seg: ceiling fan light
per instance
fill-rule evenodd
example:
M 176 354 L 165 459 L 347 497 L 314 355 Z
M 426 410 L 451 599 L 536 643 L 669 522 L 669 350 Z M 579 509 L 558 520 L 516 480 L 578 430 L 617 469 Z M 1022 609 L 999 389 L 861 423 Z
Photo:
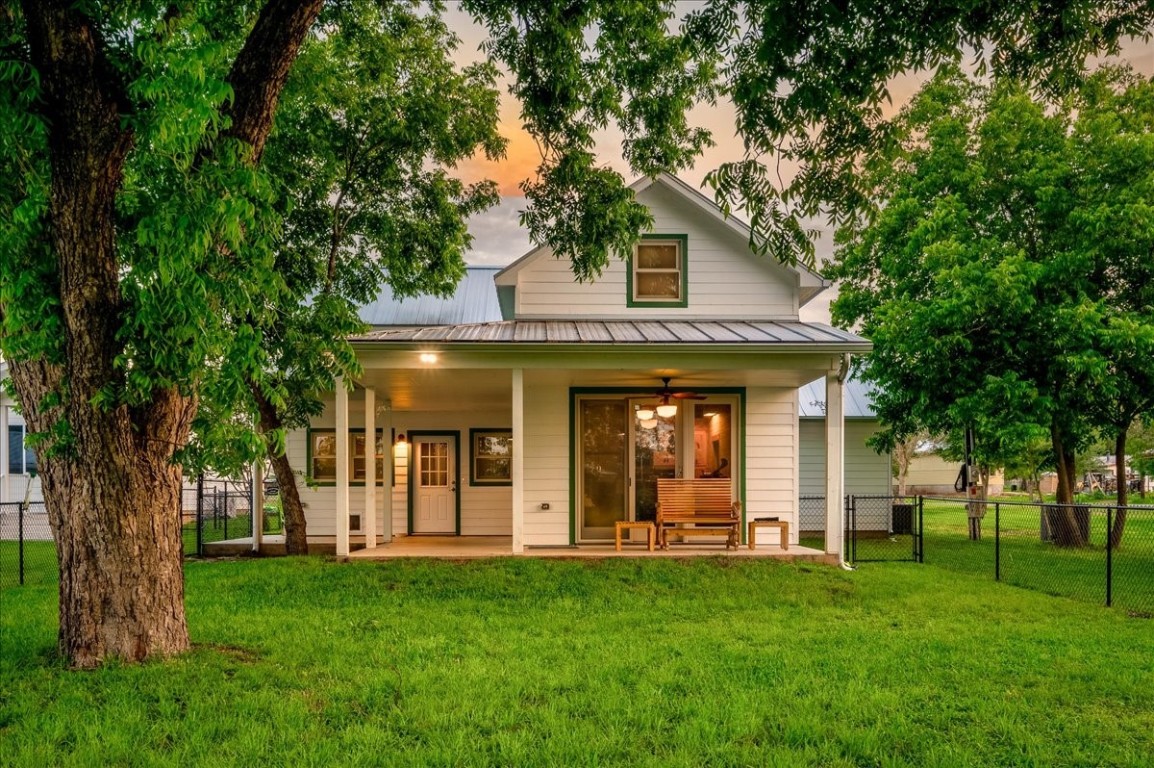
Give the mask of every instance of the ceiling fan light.
M 670 403 L 665 403 L 660 405 L 655 409 L 657 416 L 668 419 L 674 417 L 677 412 L 677 405 Z
M 642 407 L 637 410 L 636 413 L 637 418 L 641 421 L 648 421 L 654 419 L 654 410 L 650 407 Z
M 656 418 L 652 418 L 639 421 L 639 427 L 646 429 L 652 429 L 656 427 L 658 423 Z

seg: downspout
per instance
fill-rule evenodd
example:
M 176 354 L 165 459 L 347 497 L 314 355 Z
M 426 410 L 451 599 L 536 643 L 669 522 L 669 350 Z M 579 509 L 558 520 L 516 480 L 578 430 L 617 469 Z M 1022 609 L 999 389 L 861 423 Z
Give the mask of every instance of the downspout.
M 844 534 L 846 527 L 844 497 L 840 502 L 841 513 L 840 514 L 842 535 L 840 545 L 839 564 L 842 569 L 848 571 L 853 571 L 857 569 L 845 560 L 846 543 Z M 844 353 L 841 360 L 837 379 L 839 384 L 843 386 L 848 377 L 850 369 L 850 353 Z M 844 389 L 842 395 L 843 420 L 842 439 L 843 462 L 841 462 L 842 472 L 842 487 L 844 491 L 845 464 L 844 459 L 845 436 L 844 423 Z

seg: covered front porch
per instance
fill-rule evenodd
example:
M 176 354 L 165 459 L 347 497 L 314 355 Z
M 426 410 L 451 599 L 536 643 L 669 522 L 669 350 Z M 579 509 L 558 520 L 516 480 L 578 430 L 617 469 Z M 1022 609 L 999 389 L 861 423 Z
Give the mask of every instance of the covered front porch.
M 628 326 L 640 339 L 665 333 L 661 343 L 525 343 L 517 328 L 487 343 L 488 331 L 426 342 L 419 331 L 375 334 L 357 345 L 364 372 L 355 384 L 342 382 L 310 429 L 289 436 L 290 459 L 308 475 L 303 492 L 311 542 L 330 542 L 336 557 L 415 556 L 434 557 L 516 555 L 617 557 L 613 547 L 614 521 L 653 520 L 657 478 L 730 478 L 733 501 L 740 502 L 742 550 L 727 554 L 715 542 L 682 544 L 666 553 L 639 556 L 782 556 L 773 546 L 749 551 L 743 546 L 748 519 L 776 518 L 791 525 L 791 556 L 812 554 L 797 549 L 799 478 L 798 386 L 819 378 L 824 381 L 826 498 L 842 498 L 843 424 L 842 407 L 846 354 L 857 342 L 838 338 L 838 332 L 796 324 L 724 324 L 724 333 L 746 332 L 757 341 L 703 343 L 683 328 Z M 828 507 L 823 556 L 841 552 L 841 504 Z M 660 411 L 662 379 L 671 379 L 673 408 Z M 695 334 L 708 324 L 693 323 Z

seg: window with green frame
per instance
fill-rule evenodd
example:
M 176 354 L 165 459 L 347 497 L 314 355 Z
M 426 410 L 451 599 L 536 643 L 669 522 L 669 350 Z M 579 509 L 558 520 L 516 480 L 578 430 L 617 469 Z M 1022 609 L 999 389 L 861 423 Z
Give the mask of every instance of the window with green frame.
M 495 486 L 512 484 L 512 466 L 513 450 L 511 429 L 470 429 L 470 484 Z
M 628 288 L 627 304 L 631 307 L 687 307 L 687 235 L 643 235 L 641 240 L 635 247 L 629 262 L 627 277 Z
M 334 429 L 310 429 L 309 434 L 309 470 L 312 481 L 320 483 L 336 483 L 336 435 Z M 366 474 L 365 435 L 363 430 L 350 430 L 349 451 L 349 481 L 364 484 Z M 376 465 L 376 485 L 384 485 L 384 430 L 377 429 L 375 453 Z

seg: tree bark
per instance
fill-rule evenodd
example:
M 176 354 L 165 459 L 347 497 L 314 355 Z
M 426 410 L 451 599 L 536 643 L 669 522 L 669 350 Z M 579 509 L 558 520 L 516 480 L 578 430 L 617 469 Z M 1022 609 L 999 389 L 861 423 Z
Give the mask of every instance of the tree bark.
M 1128 429 L 1123 427 L 1116 436 L 1115 445 L 1115 464 L 1117 489 L 1116 493 L 1117 507 L 1110 533 L 1110 547 L 1115 550 L 1121 545 L 1127 520 L 1128 504 L 1128 486 L 1125 460 Z
M 108 64 L 96 24 L 82 12 L 84 6 L 62 0 L 25 0 L 23 7 L 30 49 L 43 89 L 42 113 L 49 130 L 51 236 L 59 279 L 62 345 L 50 359 L 12 359 L 9 370 L 31 431 L 48 433 L 63 419 L 70 438 L 55 451 L 38 448 L 44 493 L 60 564 L 60 651 L 75 667 L 93 667 L 110 657 L 132 662 L 182 652 L 190 646 L 184 611 L 180 506 L 181 468 L 172 461 L 175 451 L 186 444 L 197 405 L 196 394 L 183 394 L 176 388 L 154 390 L 148 403 L 99 406 L 100 397 L 117 390 L 122 376 L 115 362 L 123 350 L 118 338 L 123 312 L 114 212 L 132 136 L 121 117 L 132 110 L 116 69 Z M 270 0 L 253 31 L 263 30 L 257 46 L 247 41 L 235 67 L 232 136 L 251 142 L 258 158 L 284 78 L 322 1 Z
M 286 555 L 308 555 L 307 525 L 293 469 L 285 453 L 276 451 L 272 441 L 266 439 L 269 459 L 278 483 L 283 515 Z M 257 405 L 261 432 L 266 435 L 283 427 L 283 422 L 272 403 L 271 404 L 256 385 L 250 387 Z
M 1053 541 L 1060 546 L 1069 547 L 1084 547 L 1088 542 L 1084 526 L 1079 518 L 1079 511 L 1074 504 L 1074 476 L 1076 472 L 1075 455 L 1067 452 L 1064 438 L 1056 417 L 1052 417 L 1051 434 L 1058 476 L 1055 514 L 1050 515 Z

